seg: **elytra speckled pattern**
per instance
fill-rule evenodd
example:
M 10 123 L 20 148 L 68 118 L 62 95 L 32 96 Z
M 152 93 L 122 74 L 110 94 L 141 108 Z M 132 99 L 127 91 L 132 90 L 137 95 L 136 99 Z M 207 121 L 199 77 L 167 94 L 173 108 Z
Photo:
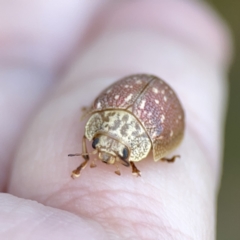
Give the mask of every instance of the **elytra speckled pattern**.
M 114 108 L 117 109 L 125 109 L 129 107 L 134 102 L 141 92 L 145 87 L 151 80 L 152 78 L 147 75 L 134 75 L 124 78 L 117 82 L 113 84 L 102 92 L 97 98 L 94 103 L 93 109 L 97 110 L 101 110 Z
M 133 113 L 142 123 L 146 129 L 152 141 L 153 145 L 153 150 L 154 160 L 156 161 L 165 156 L 169 152 L 173 150 L 178 144 L 183 136 L 184 128 L 184 113 L 180 103 L 176 95 L 172 89 L 163 81 L 158 78 L 154 78 L 148 85 L 140 95 L 137 99 L 133 105 L 132 109 Z
M 180 142 L 183 137 L 184 131 L 184 112 L 180 103 L 174 91 L 167 83 L 153 75 L 141 74 L 126 77 L 114 83 L 99 95 L 94 102 L 92 110 L 92 115 L 96 112 L 103 112 L 110 109 L 115 110 L 121 109 L 134 115 L 137 120 L 145 130 L 152 144 L 153 155 L 155 161 L 159 160 L 175 148 Z M 119 135 L 120 139 L 123 136 Z

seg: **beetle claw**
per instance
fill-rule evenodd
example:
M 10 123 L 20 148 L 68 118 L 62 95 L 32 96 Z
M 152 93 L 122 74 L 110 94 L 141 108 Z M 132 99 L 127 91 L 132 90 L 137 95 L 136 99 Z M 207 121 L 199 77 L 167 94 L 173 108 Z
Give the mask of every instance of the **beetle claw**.
M 74 170 L 73 172 L 72 170 L 71 178 L 74 179 L 80 177 L 80 172 L 78 173 Z
M 171 158 L 165 158 L 165 157 L 160 159 L 163 161 L 166 161 L 170 163 L 175 161 L 176 158 L 180 158 L 180 155 L 175 155 Z
M 121 174 L 122 173 L 118 170 L 116 170 L 115 173 L 116 174 L 120 176 Z
M 95 164 L 95 159 L 91 162 L 90 167 L 90 168 L 94 168 L 97 167 L 96 162 Z
M 138 171 L 132 173 L 133 175 L 137 177 L 141 177 L 141 173 L 138 169 Z
M 81 166 L 79 166 L 74 170 L 72 172 L 71 177 L 74 179 L 79 177 L 81 172 L 81 170 L 85 168 L 88 162 L 88 158 L 87 160 L 86 158 L 84 162 L 79 165 Z
M 132 173 L 134 176 L 141 177 L 141 173 L 137 168 L 134 163 L 130 161 L 130 163 L 132 167 Z

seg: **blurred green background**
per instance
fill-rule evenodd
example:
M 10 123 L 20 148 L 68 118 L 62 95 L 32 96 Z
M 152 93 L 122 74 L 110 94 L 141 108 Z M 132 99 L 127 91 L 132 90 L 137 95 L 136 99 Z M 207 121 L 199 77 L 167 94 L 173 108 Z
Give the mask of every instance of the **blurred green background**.
M 240 0 L 205 0 L 213 6 L 226 21 L 230 27 L 233 33 L 235 49 L 234 50 L 234 61 L 231 67 L 229 74 L 230 91 L 228 112 L 225 133 L 225 143 L 223 176 L 218 201 L 217 235 L 217 240 L 240 240 L 240 126 L 239 128 L 240 120 Z

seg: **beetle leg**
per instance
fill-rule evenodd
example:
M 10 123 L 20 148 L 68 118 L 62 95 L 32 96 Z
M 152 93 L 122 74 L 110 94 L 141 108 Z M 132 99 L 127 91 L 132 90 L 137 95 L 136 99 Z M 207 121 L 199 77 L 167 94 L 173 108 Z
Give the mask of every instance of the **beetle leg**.
M 120 159 L 122 160 L 122 164 L 127 167 L 131 166 L 130 165 L 128 160 Z
M 73 179 L 79 177 L 80 175 L 81 170 L 85 168 L 87 164 L 88 160 L 85 160 L 81 165 L 74 170 L 72 172 L 71 176 Z
M 115 174 L 116 174 L 120 176 L 121 174 L 121 172 L 120 172 L 118 164 L 116 164 L 117 171 L 116 169 Z
M 165 157 L 160 159 L 163 161 L 166 161 L 170 163 L 175 161 L 176 158 L 180 158 L 180 155 L 175 155 L 171 158 L 165 158 Z
M 79 167 L 78 167 L 74 170 L 72 172 L 71 176 L 72 178 L 76 177 L 79 177 L 80 175 L 81 170 L 85 168 L 89 160 L 89 156 L 87 150 L 86 137 L 84 134 L 82 141 L 82 157 L 84 158 L 84 162 L 79 165 Z
M 141 175 L 141 172 L 140 172 L 132 161 L 130 161 L 130 162 L 132 169 L 132 174 L 138 177 L 142 176 Z
M 85 135 L 84 134 L 82 141 L 82 149 L 83 157 L 85 160 L 86 161 L 90 160 L 89 159 L 88 151 L 87 150 L 87 146 L 86 139 L 87 139 Z
M 122 165 L 123 165 L 127 167 L 131 166 L 130 165 L 130 164 L 128 160 L 123 158 L 119 155 L 118 156 L 119 158 L 122 162 L 121 161 Z
M 82 121 L 83 120 L 88 116 L 92 109 L 91 107 L 87 107 L 83 106 L 81 109 L 82 114 L 80 120 Z
M 93 168 L 97 167 L 96 162 L 95 164 L 96 159 L 94 158 L 90 165 L 91 168 Z
M 88 109 L 88 107 L 84 106 L 83 105 L 81 109 L 82 113 L 85 113 Z

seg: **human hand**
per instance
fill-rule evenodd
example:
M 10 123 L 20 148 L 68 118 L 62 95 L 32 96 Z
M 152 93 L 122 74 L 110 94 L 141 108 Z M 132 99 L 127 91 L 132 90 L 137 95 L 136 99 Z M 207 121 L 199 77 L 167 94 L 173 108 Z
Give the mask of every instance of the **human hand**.
M 226 71 L 230 57 L 229 36 L 225 27 L 208 8 L 200 3 L 188 1 L 114 1 L 56 1 L 49 3 L 36 0 L 26 1 L 22 7 L 7 2 L 1 9 L 2 25 L 0 30 L 2 71 L 0 93 L 2 97 L 0 131 L 1 172 L 0 179 L 1 189 L 7 193 L 0 193 L 0 239 L 155 239 L 213 239 L 215 234 L 216 198 L 221 167 L 222 138 L 227 86 Z M 89 105 L 102 90 L 118 79 L 133 73 L 152 73 L 163 79 L 172 86 L 179 96 L 186 114 L 186 128 L 184 140 L 180 146 L 173 154 L 181 154 L 174 164 L 159 162 L 155 163 L 150 157 L 137 164 L 142 173 L 142 178 L 133 177 L 129 168 L 121 167 L 122 176 L 114 175 L 114 168 L 97 162 L 97 169 L 85 168 L 80 177 L 73 181 L 70 176 L 71 172 L 83 159 L 68 159 L 66 154 L 79 151 L 85 123 L 79 122 L 81 107 Z

